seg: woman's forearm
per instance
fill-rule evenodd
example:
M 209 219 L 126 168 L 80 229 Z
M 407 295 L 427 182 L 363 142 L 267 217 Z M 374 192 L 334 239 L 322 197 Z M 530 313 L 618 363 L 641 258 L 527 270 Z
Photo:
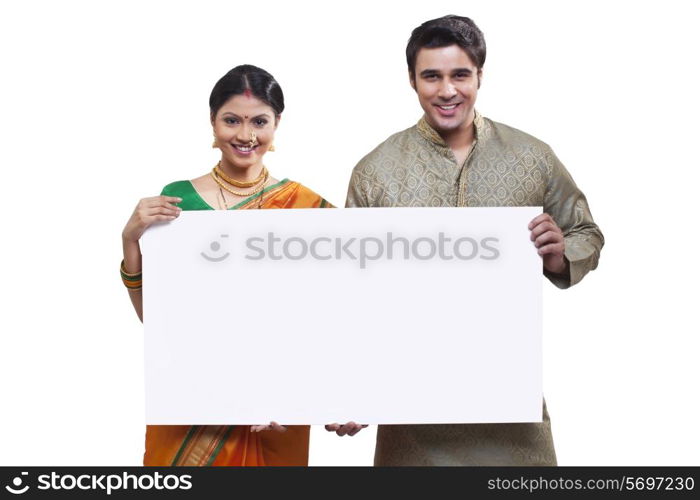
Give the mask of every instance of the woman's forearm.
M 133 241 L 123 238 L 123 254 L 125 270 L 129 273 L 136 273 L 141 272 L 142 260 L 140 249 L 138 241 Z M 143 310 L 142 289 L 127 289 L 133 306 L 137 315 L 142 322 L 143 320 Z

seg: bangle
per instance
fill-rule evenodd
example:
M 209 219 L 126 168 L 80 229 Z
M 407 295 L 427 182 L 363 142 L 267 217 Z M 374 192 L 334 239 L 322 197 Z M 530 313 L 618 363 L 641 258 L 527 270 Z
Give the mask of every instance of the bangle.
M 125 268 L 124 261 L 122 259 L 120 266 L 120 272 L 122 280 L 127 289 L 133 290 L 137 290 L 142 288 L 142 272 L 134 273 L 128 273 Z

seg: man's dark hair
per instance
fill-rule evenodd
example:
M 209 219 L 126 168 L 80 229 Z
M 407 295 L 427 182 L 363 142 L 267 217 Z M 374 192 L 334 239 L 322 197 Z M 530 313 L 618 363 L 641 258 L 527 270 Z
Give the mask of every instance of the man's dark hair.
M 440 48 L 456 44 L 468 54 L 479 70 L 483 68 L 486 56 L 486 47 L 483 33 L 470 18 L 452 15 L 442 17 L 428 21 L 413 30 L 406 48 L 406 55 L 408 67 L 411 78 L 415 79 L 415 67 L 417 55 L 421 48 Z
M 247 91 L 271 107 L 278 116 L 284 109 L 284 97 L 281 87 L 271 74 L 261 68 L 251 65 L 241 65 L 232 69 L 217 82 L 212 90 L 209 101 L 211 117 L 214 118 L 221 107 L 233 96 L 243 94 Z

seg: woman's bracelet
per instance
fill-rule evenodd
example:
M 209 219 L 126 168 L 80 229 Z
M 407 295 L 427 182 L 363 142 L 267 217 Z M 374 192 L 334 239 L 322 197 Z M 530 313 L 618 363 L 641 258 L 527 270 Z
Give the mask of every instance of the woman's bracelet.
M 133 290 L 137 290 L 142 288 L 142 272 L 134 273 L 128 273 L 125 268 L 124 260 L 122 260 L 120 266 L 120 272 L 122 280 L 127 289 Z

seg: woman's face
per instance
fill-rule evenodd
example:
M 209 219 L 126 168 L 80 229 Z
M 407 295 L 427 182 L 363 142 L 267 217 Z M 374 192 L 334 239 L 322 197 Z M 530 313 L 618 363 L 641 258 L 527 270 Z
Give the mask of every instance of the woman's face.
M 212 122 L 216 144 L 222 150 L 222 164 L 235 168 L 249 168 L 255 166 L 262 166 L 262 158 L 272 144 L 279 117 L 276 116 L 274 111 L 270 106 L 251 94 L 233 96 L 219 109 Z M 250 143 L 254 133 L 255 141 Z

